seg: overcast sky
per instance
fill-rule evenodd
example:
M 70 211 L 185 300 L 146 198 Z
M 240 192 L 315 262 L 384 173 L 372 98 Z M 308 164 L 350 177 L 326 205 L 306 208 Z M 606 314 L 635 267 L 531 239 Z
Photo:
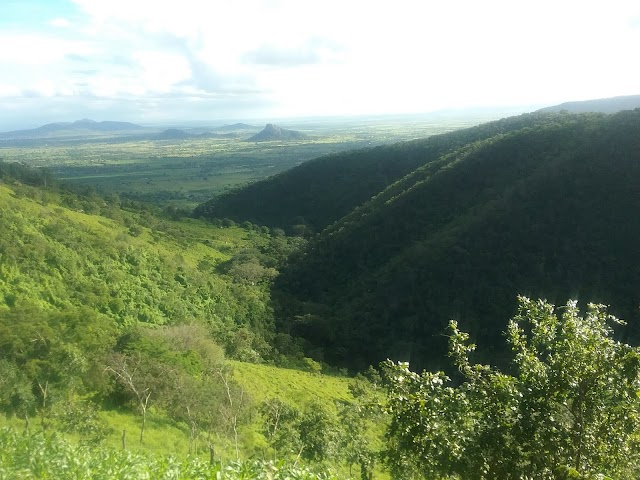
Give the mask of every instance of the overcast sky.
M 127 120 L 141 123 L 311 116 L 425 112 L 442 109 L 493 106 L 543 106 L 569 101 L 640 93 L 640 1 L 488 0 L 367 0 L 0 0 L 0 129 L 19 128 L 86 117 L 98 120 Z

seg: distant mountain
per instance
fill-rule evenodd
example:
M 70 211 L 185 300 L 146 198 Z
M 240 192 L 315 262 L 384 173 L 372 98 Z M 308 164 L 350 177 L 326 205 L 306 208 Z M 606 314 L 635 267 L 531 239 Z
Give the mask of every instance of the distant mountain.
M 235 132 L 224 133 L 204 132 L 199 134 L 195 135 L 195 137 L 203 139 L 212 138 L 235 138 L 239 136 L 239 133 Z
M 71 124 L 74 129 L 85 129 L 99 131 L 112 131 L 135 130 L 139 130 L 144 129 L 144 127 L 130 122 L 109 121 L 102 121 L 98 122 L 90 119 L 83 119 L 74 122 Z
M 214 128 L 213 130 L 217 132 L 237 132 L 242 131 L 253 130 L 251 131 L 259 130 L 260 127 L 255 126 L 243 123 L 236 123 L 231 125 L 226 125 Z
M 84 119 L 71 122 L 59 122 L 46 124 L 33 129 L 21 130 L 0 133 L 0 139 L 36 138 L 65 133 L 99 132 L 131 132 L 145 129 L 142 126 L 128 122 L 108 121 L 102 121 L 98 122 L 90 119 Z
M 154 139 L 161 140 L 179 140 L 196 137 L 197 136 L 188 133 L 182 130 L 173 128 L 165 130 L 154 136 Z
M 293 130 L 288 130 L 272 124 L 267 124 L 263 130 L 257 134 L 251 137 L 246 141 L 251 142 L 274 141 L 302 140 L 308 138 L 306 135 L 301 132 Z
M 616 97 L 581 101 L 568 102 L 553 106 L 542 108 L 538 112 L 554 112 L 567 111 L 573 113 L 581 113 L 594 112 L 612 114 L 624 110 L 633 110 L 640 107 L 640 95 L 634 95 L 630 96 L 620 96 Z

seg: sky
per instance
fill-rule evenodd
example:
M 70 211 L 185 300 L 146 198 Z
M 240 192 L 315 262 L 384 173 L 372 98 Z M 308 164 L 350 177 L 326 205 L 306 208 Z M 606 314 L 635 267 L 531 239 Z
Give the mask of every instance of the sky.
M 640 94 L 640 3 L 636 0 L 517 0 L 367 0 L 0 0 L 0 129 L 27 128 L 54 121 L 83 119 L 132 121 L 144 124 L 196 121 L 213 123 L 223 119 L 237 119 L 416 113 L 450 109 L 516 106 L 526 109 L 576 100 Z

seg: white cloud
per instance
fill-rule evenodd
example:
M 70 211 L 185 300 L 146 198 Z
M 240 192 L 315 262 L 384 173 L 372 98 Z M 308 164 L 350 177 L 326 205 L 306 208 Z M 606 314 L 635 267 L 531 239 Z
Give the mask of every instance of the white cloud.
M 21 91 L 21 90 L 18 86 L 9 84 L 4 84 L 0 83 L 0 97 L 12 97 L 20 95 Z
M 365 0 L 306 2 L 295 0 L 183 0 L 176 2 L 161 0 L 73 0 L 78 12 L 52 19 L 46 31 L 37 26 L 19 32 L 0 29 L 0 44 L 17 46 L 0 50 L 0 70 L 3 74 L 0 96 L 6 98 L 23 92 L 52 97 L 77 97 L 90 103 L 105 99 L 100 108 L 138 108 L 146 112 L 167 107 L 187 117 L 191 105 L 202 106 L 202 111 L 220 111 L 213 108 L 273 108 L 284 115 L 419 111 L 462 106 L 549 103 L 638 92 L 640 65 L 635 59 L 640 37 L 640 8 L 636 1 L 616 0 L 601 2 L 542 0 L 527 3 L 502 0 L 435 2 L 420 0 Z
M 54 19 L 53 19 L 48 23 L 52 26 L 60 28 L 66 28 L 70 27 L 70 23 L 67 19 L 59 17 Z
M 0 45 L 6 46 L 0 50 L 0 67 L 5 64 L 28 65 L 40 65 L 53 64 L 62 61 L 66 55 L 72 54 L 79 55 L 89 55 L 94 51 L 88 43 L 81 40 L 66 39 L 39 33 L 4 33 L 0 31 Z M 6 67 L 1 69 L 6 72 Z
M 132 53 L 132 57 L 135 61 L 139 71 L 138 81 L 141 85 L 145 85 L 148 91 L 153 92 L 168 92 L 176 84 L 189 78 L 191 74 L 191 70 L 188 61 L 184 58 L 180 56 L 156 51 L 137 51 Z

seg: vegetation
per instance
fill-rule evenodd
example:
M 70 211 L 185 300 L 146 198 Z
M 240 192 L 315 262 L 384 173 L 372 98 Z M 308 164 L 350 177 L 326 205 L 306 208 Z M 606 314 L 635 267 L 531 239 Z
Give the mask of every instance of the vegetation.
M 357 150 L 339 152 L 312 160 L 277 175 L 212 199 L 194 210 L 194 215 L 209 218 L 231 218 L 237 221 L 249 220 L 255 223 L 282 228 L 290 232 L 298 225 L 306 226 L 310 232 L 318 232 L 352 211 L 395 182 L 422 166 L 471 143 L 546 122 L 548 117 L 536 115 L 526 115 L 483 124 L 474 128 L 461 129 L 445 134 L 433 128 L 424 133 L 434 134 L 427 138 Z
M 516 311 L 515 295 L 519 292 L 556 301 L 588 298 L 614 307 L 612 313 L 630 321 L 619 333 L 629 340 L 638 338 L 639 253 L 634 239 L 640 237 L 640 201 L 634 181 L 639 175 L 640 110 L 612 115 L 529 115 L 506 121 L 521 127 L 468 145 L 423 165 L 311 239 L 304 251 L 289 260 L 275 284 L 279 302 L 276 316 L 280 330 L 308 339 L 307 354 L 317 359 L 359 370 L 387 358 L 409 361 L 417 368 L 440 369 L 446 353 L 446 339 L 441 335 L 449 319 L 456 319 L 483 347 L 480 353 L 493 364 L 500 364 L 506 353 L 501 344 L 501 318 L 508 318 Z
M 344 460 L 338 449 L 343 434 L 339 425 L 337 400 L 341 411 L 347 411 L 355 401 L 344 379 L 321 377 L 322 364 L 304 357 L 296 339 L 274 331 L 268 288 L 283 259 L 302 242 L 252 225 L 216 227 L 192 220 L 173 221 L 144 206 L 92 194 L 80 196 L 59 185 L 47 173 L 16 164 L 0 164 L 0 221 L 5 232 L 0 242 L 0 410 L 10 419 L 21 419 L 28 432 L 62 431 L 83 446 L 123 445 L 128 451 L 171 446 L 181 453 L 235 461 L 253 455 L 321 466 L 333 462 L 340 466 Z M 270 400 L 298 413 L 287 427 L 293 433 L 294 444 L 276 447 L 264 434 L 268 416 L 261 405 Z M 259 475 L 273 474 L 310 475 L 306 469 L 259 463 L 238 464 L 237 469 Z M 275 363 L 306 369 L 309 373 L 241 363 L 237 360 Z M 167 444 L 158 441 L 158 429 L 181 438 Z M 173 460 L 157 460 L 174 468 L 196 468 Z M 128 462 L 130 457 L 108 454 L 114 462 Z M 51 461 L 58 468 L 66 458 Z M 128 413 L 130 418 L 123 423 L 119 416 Z M 309 389 L 307 395 L 300 395 L 299 388 Z M 94 460 L 86 458 L 83 469 Z M 235 466 L 220 471 L 235 472 Z
M 323 471 L 316 472 L 306 467 L 300 467 L 282 462 L 257 461 L 233 462 L 226 464 L 219 462 L 210 462 L 194 456 L 181 461 L 175 457 L 160 456 L 109 449 L 95 449 L 71 445 L 58 436 L 47 437 L 43 434 L 21 435 L 12 430 L 0 430 L 0 443 L 3 447 L 0 453 L 0 477 L 5 478 L 37 479 L 54 478 L 62 480 L 99 479 L 136 479 L 145 478 L 238 480 L 242 479 L 271 480 L 331 480 L 340 478 L 334 474 Z
M 525 478 L 556 479 L 636 478 L 640 473 L 640 359 L 638 321 L 640 201 L 637 192 L 640 110 L 612 115 L 530 114 L 418 141 L 319 158 L 292 171 L 200 207 L 192 219 L 174 204 L 159 208 L 59 182 L 49 170 L 0 161 L 0 423 L 11 427 L 0 432 L 0 476 L 27 478 L 344 478 L 453 479 Z M 557 301 L 575 297 L 595 300 L 581 316 L 576 300 L 556 309 L 549 302 L 516 297 L 516 291 Z M 504 347 L 500 319 L 510 318 Z M 255 216 L 245 216 L 244 209 L 259 201 Z M 381 376 L 370 366 L 385 358 Z M 283 202 L 277 188 L 284 188 L 293 196 Z M 443 366 L 448 352 L 454 367 Z M 347 368 L 361 373 L 349 379 Z
M 478 123 L 482 118 L 448 119 L 444 124 L 434 123 L 432 119 L 416 119 L 408 126 L 406 121 L 386 120 L 383 124 L 363 119 L 341 124 L 335 122 L 306 124 L 304 130 L 313 133 L 313 138 L 287 143 L 280 140 L 256 143 L 244 141 L 261 128 L 241 124 L 216 128 L 216 132 L 230 130 L 229 134 L 192 135 L 178 130 L 178 138 L 167 138 L 142 132 L 133 136 L 131 132 L 91 131 L 84 129 L 58 130 L 66 125 L 54 125 L 55 129 L 41 132 L 42 138 L 30 138 L 14 140 L 0 138 L 0 160 L 25 163 L 33 167 L 47 167 L 58 177 L 76 185 L 94 188 L 103 193 L 115 193 L 124 198 L 148 202 L 163 207 L 172 206 L 189 209 L 237 186 L 268 177 L 324 154 L 422 136 L 432 132 L 441 132 Z
M 0 369 L 2 381 L 0 408 L 5 414 L 23 417 L 28 424 L 37 417 L 43 430 L 58 424 L 66 406 L 85 398 L 98 405 L 132 409 L 140 414 L 139 444 L 143 444 L 148 411 L 156 408 L 189 427 L 192 442 L 205 437 L 210 444 L 230 442 L 237 448 L 236 433 L 248 403 L 225 361 L 225 356 L 254 361 L 277 358 L 268 342 L 275 336 L 268 289 L 269 278 L 262 276 L 246 281 L 221 267 L 226 262 L 261 264 L 250 252 L 254 252 L 275 271 L 276 262 L 257 249 L 277 253 L 279 245 L 286 249 L 287 239 L 270 240 L 269 235 L 252 226 L 213 229 L 194 221 L 174 222 L 156 215 L 151 210 L 128 203 L 125 209 L 115 197 L 81 196 L 53 186 L 44 187 L 48 176 L 23 166 L 0 164 L 0 173 L 5 182 L 0 185 L 0 227 L 4 233 L 0 241 Z
M 581 317 L 574 302 L 569 302 L 559 316 L 549 303 L 520 297 L 518 313 L 508 325 L 507 341 L 514 355 L 513 373 L 504 373 L 490 366 L 471 363 L 469 356 L 476 346 L 468 343 L 468 335 L 459 330 L 455 321 L 450 323 L 449 353 L 462 376 L 461 382 L 453 385 L 443 372 L 417 374 L 410 371 L 406 363 L 385 362 L 385 371 L 389 386 L 389 402 L 387 409 L 392 419 L 388 434 L 390 446 L 387 456 L 395 478 L 404 478 L 517 479 L 525 478 L 556 479 L 637 478 L 640 471 L 640 456 L 638 432 L 640 425 L 640 399 L 638 395 L 638 382 L 640 378 L 640 350 L 612 339 L 610 322 L 619 323 L 617 319 L 607 314 L 603 306 L 590 304 L 585 315 Z

